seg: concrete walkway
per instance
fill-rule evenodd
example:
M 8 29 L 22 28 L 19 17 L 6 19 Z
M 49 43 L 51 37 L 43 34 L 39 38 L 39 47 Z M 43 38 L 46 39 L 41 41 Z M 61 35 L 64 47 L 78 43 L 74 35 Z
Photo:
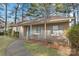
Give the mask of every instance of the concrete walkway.
M 24 40 L 18 40 L 20 39 L 17 40 L 10 44 L 6 50 L 6 55 L 9 56 L 31 56 L 30 52 L 24 48 Z

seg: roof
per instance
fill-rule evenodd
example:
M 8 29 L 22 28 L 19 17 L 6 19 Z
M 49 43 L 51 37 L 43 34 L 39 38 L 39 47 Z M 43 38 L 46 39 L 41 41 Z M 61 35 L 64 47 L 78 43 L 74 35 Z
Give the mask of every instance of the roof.
M 16 24 L 12 22 L 12 23 L 9 24 L 10 27 L 14 27 L 18 26 L 20 22 L 16 23 Z
M 47 23 L 52 23 L 65 22 L 69 22 L 69 19 L 75 19 L 72 17 L 65 17 L 57 16 L 53 16 L 46 19 L 44 18 L 42 18 L 35 20 L 27 21 L 20 24 L 21 25 L 30 25 L 30 24 L 34 25 L 38 24 L 42 24 L 46 22 Z
M 0 19 L 1 22 L 5 23 L 5 21 Z
M 4 21 L 0 19 L 0 28 L 4 27 L 5 25 L 5 21 Z
M 13 26 L 17 26 L 26 25 L 30 25 L 30 24 L 34 25 L 47 23 L 52 23 L 65 22 L 69 22 L 69 19 L 75 19 L 72 17 L 66 17 L 56 16 L 52 16 L 48 18 L 41 18 L 34 20 L 27 20 L 23 22 L 20 22 L 16 24 L 12 25 Z

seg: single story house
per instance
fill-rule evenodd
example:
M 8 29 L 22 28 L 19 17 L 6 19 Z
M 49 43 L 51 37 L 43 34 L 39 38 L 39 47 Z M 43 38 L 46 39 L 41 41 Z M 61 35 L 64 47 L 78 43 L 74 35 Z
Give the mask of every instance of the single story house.
M 5 21 L 4 21 L 0 19 L 0 32 L 4 32 L 5 28 Z
M 16 29 L 19 33 L 19 38 L 20 38 L 23 39 L 21 38 L 26 39 L 33 39 L 42 40 L 51 38 L 55 36 L 62 36 L 63 35 L 65 30 L 66 30 L 73 25 L 73 19 L 75 18 L 71 17 L 67 17 L 57 16 L 52 16 L 46 19 L 44 18 L 42 18 L 34 20 L 27 20 L 23 22 L 18 23 L 13 25 L 10 25 L 11 28 L 16 31 Z

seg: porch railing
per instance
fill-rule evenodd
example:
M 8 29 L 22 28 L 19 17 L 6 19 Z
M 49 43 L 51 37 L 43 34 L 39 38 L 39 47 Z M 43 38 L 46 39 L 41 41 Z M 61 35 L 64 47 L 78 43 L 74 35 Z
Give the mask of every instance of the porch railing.
M 46 35 L 46 39 L 54 39 L 58 37 L 63 35 L 63 31 L 59 30 L 60 31 L 53 31 L 53 33 L 47 33 Z M 45 36 L 44 31 L 41 33 L 32 33 L 31 37 L 30 35 L 29 37 L 30 39 L 43 40 L 45 39 Z

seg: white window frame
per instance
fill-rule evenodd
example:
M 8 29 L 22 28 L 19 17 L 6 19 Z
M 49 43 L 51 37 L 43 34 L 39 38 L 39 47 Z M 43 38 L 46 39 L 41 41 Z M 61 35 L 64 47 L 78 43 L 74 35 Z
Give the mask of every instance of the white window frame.
M 59 26 L 57 25 L 53 25 L 53 31 L 55 31 L 59 30 Z
M 53 34 L 58 36 L 62 34 L 63 34 L 63 30 L 61 30 L 59 29 L 59 25 L 53 25 Z

